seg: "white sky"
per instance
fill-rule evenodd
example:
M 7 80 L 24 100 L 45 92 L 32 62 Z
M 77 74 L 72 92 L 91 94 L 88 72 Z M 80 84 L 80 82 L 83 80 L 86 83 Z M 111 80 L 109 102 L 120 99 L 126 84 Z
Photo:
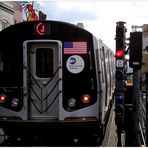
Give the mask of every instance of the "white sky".
M 116 22 L 121 21 L 122 21 L 126 22 L 127 30 L 128 30 L 127 35 L 128 38 L 129 36 L 129 32 L 131 32 L 132 31 L 131 26 L 134 25 L 138 25 L 142 26 L 144 24 L 148 24 L 148 1 L 144 0 L 134 0 L 136 1 L 130 0 L 84 0 L 74 0 L 70 1 L 66 0 L 56 0 L 42 1 L 40 0 L 39 3 L 44 7 L 44 11 L 47 15 L 47 19 L 52 20 L 56 20 L 69 22 L 75 24 L 79 22 L 83 22 L 85 29 L 89 31 L 94 34 L 97 38 L 99 38 L 109 47 L 114 51 L 115 51 L 115 32 Z

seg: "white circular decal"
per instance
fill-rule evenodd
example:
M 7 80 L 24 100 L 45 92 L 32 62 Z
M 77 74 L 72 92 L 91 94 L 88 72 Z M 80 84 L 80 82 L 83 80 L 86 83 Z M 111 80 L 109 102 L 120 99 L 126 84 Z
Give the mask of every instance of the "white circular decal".
M 83 58 L 77 55 L 74 55 L 72 56 L 67 59 L 66 66 L 68 70 L 72 73 L 76 74 L 81 72 L 84 68 L 84 60 L 82 59 Z

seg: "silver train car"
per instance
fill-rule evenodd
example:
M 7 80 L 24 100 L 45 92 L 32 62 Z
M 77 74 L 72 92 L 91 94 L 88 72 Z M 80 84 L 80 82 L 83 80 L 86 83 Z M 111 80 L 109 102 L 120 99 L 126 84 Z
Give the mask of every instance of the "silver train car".
M 33 21 L 29 22 L 25 22 L 13 25 L 5 29 L 0 32 L 0 112 L 0 128 L 3 128 L 5 134 L 10 136 L 23 135 L 30 133 L 37 133 L 45 135 L 54 134 L 56 128 L 56 133 L 62 134 L 67 132 L 67 136 L 70 133 L 80 133 L 84 136 L 94 135 L 99 138 L 103 133 L 104 129 L 113 100 L 112 95 L 114 91 L 114 87 L 115 83 L 114 79 L 115 73 L 115 63 L 114 54 L 101 40 L 97 40 L 94 35 L 84 29 L 69 23 L 56 21 Z

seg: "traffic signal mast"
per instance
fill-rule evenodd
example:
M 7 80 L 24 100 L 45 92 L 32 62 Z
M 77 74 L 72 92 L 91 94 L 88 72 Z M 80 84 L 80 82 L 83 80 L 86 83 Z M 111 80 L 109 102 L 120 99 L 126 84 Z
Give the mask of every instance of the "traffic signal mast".
M 117 138 L 118 136 L 117 146 L 122 146 L 121 135 L 124 130 L 125 146 L 138 146 L 138 148 L 141 144 L 148 145 L 148 128 L 147 124 L 148 120 L 148 99 L 147 94 L 148 87 L 147 83 L 148 79 L 148 56 L 147 51 L 148 53 L 148 24 L 142 32 L 136 31 L 137 27 L 143 29 L 139 26 L 135 26 L 135 31 L 130 32 L 129 45 L 126 51 L 126 31 L 125 22 L 119 21 L 116 25 L 116 38 L 115 36 L 116 44 L 116 51 L 115 58 L 116 56 L 115 85 L 115 91 L 114 95 L 115 101 L 115 122 L 117 129 Z M 143 106 L 146 105 L 146 116 L 144 111 Z M 125 54 L 129 54 L 129 59 L 125 58 Z M 144 126 L 146 120 L 146 124 L 144 128 Z M 143 83 L 140 81 L 143 80 Z
M 116 79 L 115 88 L 115 121 L 117 128 L 118 141 L 117 146 L 122 146 L 121 139 L 121 134 L 124 129 L 124 83 L 125 65 L 125 51 L 126 45 L 125 47 L 126 41 L 126 31 L 125 22 L 117 22 L 116 27 L 116 39 L 115 37 L 116 43 L 116 55 L 115 53 L 116 60 L 116 64 L 115 81 Z

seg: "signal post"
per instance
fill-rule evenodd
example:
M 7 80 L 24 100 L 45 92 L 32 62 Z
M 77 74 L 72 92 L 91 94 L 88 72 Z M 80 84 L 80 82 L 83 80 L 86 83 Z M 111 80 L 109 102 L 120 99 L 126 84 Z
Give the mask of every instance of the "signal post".
M 117 146 L 122 146 L 121 136 L 122 132 L 124 129 L 124 103 L 125 99 L 124 88 L 124 83 L 125 65 L 125 54 L 124 56 L 126 46 L 125 45 L 125 41 L 126 39 L 125 34 L 126 36 L 126 31 L 125 22 L 117 22 L 116 27 L 116 39 L 115 37 L 116 43 L 116 64 L 115 81 L 116 79 L 115 88 L 115 123 L 117 127 L 117 135 L 118 139 Z
M 133 86 L 126 86 L 125 83 L 127 76 L 125 72 L 126 68 L 126 61 L 125 57 L 126 49 L 126 31 L 125 22 L 117 22 L 116 29 L 116 72 L 115 77 L 116 81 L 115 88 L 115 121 L 117 128 L 117 133 L 118 139 L 117 146 L 122 146 L 121 138 L 121 134 L 124 130 L 125 132 L 125 146 L 140 146 L 139 131 L 139 123 L 138 112 L 140 101 L 140 71 L 142 64 L 142 32 L 131 32 L 130 35 L 130 42 L 128 50 L 130 51 L 129 54 L 129 66 L 134 69 L 133 70 Z
M 129 46 L 130 50 L 129 56 L 130 54 L 130 59 L 129 63 L 131 68 L 132 66 L 133 70 L 133 86 L 132 103 L 133 106 L 132 111 L 132 115 L 131 120 L 132 118 L 132 123 L 131 138 L 132 136 L 131 142 L 131 146 L 140 146 L 139 131 L 139 116 L 138 118 L 139 106 L 141 97 L 140 86 L 140 71 L 142 64 L 142 32 L 137 32 L 131 32 L 130 35 L 130 44 Z

